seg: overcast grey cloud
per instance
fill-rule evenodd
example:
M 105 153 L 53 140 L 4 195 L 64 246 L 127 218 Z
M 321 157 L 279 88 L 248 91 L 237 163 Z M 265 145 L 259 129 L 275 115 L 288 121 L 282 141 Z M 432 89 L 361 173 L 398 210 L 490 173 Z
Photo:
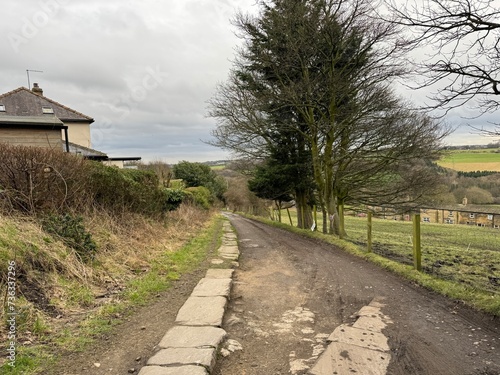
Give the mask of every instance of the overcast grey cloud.
M 160 158 L 169 162 L 184 160 L 198 161 L 225 158 L 228 154 L 201 141 L 210 139 L 210 131 L 215 125 L 215 121 L 205 117 L 207 101 L 213 93 L 217 83 L 226 79 L 238 40 L 229 21 L 237 10 L 253 11 L 255 0 L 195 0 L 98 1 L 80 0 L 23 0 L 3 3 L 0 18 L 0 28 L 2 55 L 2 73 L 0 77 L 0 91 L 3 93 L 27 84 L 26 69 L 40 70 L 44 73 L 30 72 L 31 83 L 38 82 L 48 97 L 94 118 L 95 122 L 92 126 L 93 147 L 115 156 L 141 156 L 147 160 Z
M 213 95 L 216 84 L 226 79 L 236 46 L 240 43 L 229 21 L 237 10 L 252 12 L 256 11 L 255 0 L 142 0 L 109 0 L 105 1 L 83 0 L 20 0 L 3 2 L 0 17 L 0 47 L 2 51 L 2 73 L 0 77 L 0 92 L 4 93 L 27 84 L 26 69 L 41 70 L 30 74 L 31 83 L 38 82 L 48 97 L 94 118 L 95 122 L 92 126 L 93 147 L 114 156 L 140 156 L 147 160 L 161 159 L 173 163 L 180 160 L 201 161 L 227 158 L 229 153 L 209 146 L 201 141 L 210 139 L 210 131 L 215 127 L 215 119 L 206 118 L 206 101 Z M 452 143 L 475 143 L 466 131 L 467 137 L 449 138 Z M 463 121 L 455 117 L 456 125 Z

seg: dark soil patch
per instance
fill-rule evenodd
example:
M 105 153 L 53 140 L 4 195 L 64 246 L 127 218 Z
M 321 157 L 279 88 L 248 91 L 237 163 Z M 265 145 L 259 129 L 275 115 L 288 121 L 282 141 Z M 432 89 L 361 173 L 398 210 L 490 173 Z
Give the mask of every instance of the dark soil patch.
M 33 303 L 36 308 L 37 309 L 42 311 L 51 317 L 55 317 L 61 314 L 61 313 L 56 307 L 51 304 L 49 299 L 45 293 L 43 288 L 38 282 L 31 280 L 24 275 L 18 275 L 18 281 L 17 285 L 19 285 L 20 292 L 29 302 Z

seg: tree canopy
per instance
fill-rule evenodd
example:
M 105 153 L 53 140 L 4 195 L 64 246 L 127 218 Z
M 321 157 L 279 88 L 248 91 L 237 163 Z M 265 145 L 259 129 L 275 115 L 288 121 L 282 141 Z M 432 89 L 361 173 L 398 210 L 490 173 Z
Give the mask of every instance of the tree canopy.
M 314 185 L 314 195 L 325 217 L 332 218 L 330 230 L 342 235 L 342 209 L 345 202 L 371 202 L 377 198 L 395 203 L 408 200 L 408 185 L 415 187 L 425 167 L 414 168 L 414 173 L 405 173 L 409 165 L 417 165 L 416 160 L 433 155 L 441 138 L 444 134 L 439 125 L 424 115 L 410 110 L 390 89 L 391 82 L 404 72 L 396 42 L 398 31 L 395 25 L 376 18 L 374 6 L 367 0 L 272 0 L 260 2 L 261 12 L 258 16 L 238 15 L 235 22 L 245 43 L 239 52 L 227 82 L 221 85 L 210 103 L 210 115 L 217 118 L 218 126 L 214 132 L 215 144 L 249 157 L 266 159 L 269 168 L 269 163 L 285 165 L 297 163 L 309 166 L 308 173 Z M 275 150 L 294 150 L 295 157 L 284 161 L 276 157 Z

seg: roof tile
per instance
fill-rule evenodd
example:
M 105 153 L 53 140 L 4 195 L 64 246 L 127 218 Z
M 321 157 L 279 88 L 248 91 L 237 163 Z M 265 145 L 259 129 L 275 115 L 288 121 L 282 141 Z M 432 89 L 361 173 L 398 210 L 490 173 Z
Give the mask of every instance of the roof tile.
M 94 119 L 44 96 L 39 95 L 24 87 L 21 87 L 1 95 L 0 96 L 0 104 L 5 105 L 5 110 L 2 114 L 13 116 L 42 116 L 43 114 L 42 107 L 52 107 L 56 116 L 63 121 L 85 121 L 90 123 L 94 122 Z

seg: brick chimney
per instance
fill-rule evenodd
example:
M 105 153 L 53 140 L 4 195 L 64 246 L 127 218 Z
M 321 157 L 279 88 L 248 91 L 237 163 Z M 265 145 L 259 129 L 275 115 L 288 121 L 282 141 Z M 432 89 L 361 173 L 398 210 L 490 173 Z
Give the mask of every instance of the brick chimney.
M 42 96 L 43 96 L 43 90 L 39 87 L 38 83 L 33 83 L 33 87 L 31 91 L 36 94 Z

